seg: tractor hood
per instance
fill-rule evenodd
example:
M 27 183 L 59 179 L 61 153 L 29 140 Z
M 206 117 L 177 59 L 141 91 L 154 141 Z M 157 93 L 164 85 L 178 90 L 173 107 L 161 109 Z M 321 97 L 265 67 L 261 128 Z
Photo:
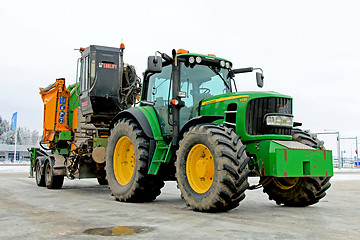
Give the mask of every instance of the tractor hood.
M 251 100 L 255 98 L 274 97 L 279 97 L 292 99 L 291 98 L 290 96 L 271 91 L 266 92 L 252 91 L 242 91 L 244 92 L 228 93 L 210 97 L 202 100 L 201 105 L 202 106 L 208 105 L 211 104 L 216 104 L 221 102 L 226 101 L 237 99 L 242 103 L 244 103 Z M 218 106 L 213 106 L 216 107 Z
M 200 115 L 222 116 L 224 118 L 215 122 L 218 124 L 223 124 L 234 129 L 237 135 L 241 135 L 243 141 L 250 141 L 268 139 L 291 140 L 291 131 L 292 127 L 266 127 L 265 118 L 270 114 L 289 116 L 292 120 L 292 98 L 289 96 L 274 92 L 243 91 L 245 92 L 240 92 L 223 94 L 203 99 L 200 103 Z

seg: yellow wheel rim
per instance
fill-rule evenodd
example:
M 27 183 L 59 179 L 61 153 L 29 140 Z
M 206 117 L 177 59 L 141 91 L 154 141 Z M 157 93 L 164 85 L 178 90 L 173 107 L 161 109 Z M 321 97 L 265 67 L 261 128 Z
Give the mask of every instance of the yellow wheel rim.
M 209 190 L 213 182 L 214 174 L 215 170 L 213 157 L 209 149 L 205 145 L 201 144 L 196 144 L 198 145 L 193 146 L 188 155 L 186 165 L 186 173 L 188 181 L 192 189 L 196 192 L 200 194 L 204 193 Z
M 119 184 L 124 186 L 128 184 L 130 181 L 133 175 L 135 167 L 135 156 L 134 149 L 133 145 L 131 141 L 127 136 L 122 136 L 118 141 L 115 147 L 115 149 L 113 159 L 113 164 L 115 176 Z
M 280 188 L 285 190 L 293 188 L 297 183 L 299 181 L 299 177 L 274 177 L 274 183 Z

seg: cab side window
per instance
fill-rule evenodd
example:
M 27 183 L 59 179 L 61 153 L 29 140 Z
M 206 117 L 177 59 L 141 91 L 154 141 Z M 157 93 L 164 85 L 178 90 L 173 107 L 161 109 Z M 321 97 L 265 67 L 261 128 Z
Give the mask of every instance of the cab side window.
M 85 91 L 89 89 L 89 74 L 90 70 L 89 65 L 89 56 L 87 56 L 81 60 L 81 68 L 80 85 L 80 90 L 81 92 Z
M 158 115 L 159 122 L 164 135 L 167 135 L 171 133 L 171 127 L 168 122 L 169 118 L 168 113 L 168 105 L 171 100 L 172 95 L 171 86 L 171 75 L 172 65 L 167 66 L 163 67 L 162 72 L 152 75 L 149 79 L 148 91 L 146 95 L 146 101 L 155 103 L 154 107 Z

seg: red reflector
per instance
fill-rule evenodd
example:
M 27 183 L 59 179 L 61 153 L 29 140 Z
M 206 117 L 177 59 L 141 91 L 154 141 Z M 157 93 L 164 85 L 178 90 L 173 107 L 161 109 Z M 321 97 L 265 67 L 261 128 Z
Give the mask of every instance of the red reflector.
M 177 101 L 179 100 L 174 99 L 172 99 L 171 103 L 176 106 L 176 104 L 177 106 L 179 102 Z
M 80 48 L 80 52 L 86 51 L 85 50 L 85 48 Z

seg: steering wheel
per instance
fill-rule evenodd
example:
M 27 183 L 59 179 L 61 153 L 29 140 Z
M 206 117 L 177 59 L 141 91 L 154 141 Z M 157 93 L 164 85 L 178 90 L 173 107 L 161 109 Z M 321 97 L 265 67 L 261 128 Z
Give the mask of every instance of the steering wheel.
M 210 89 L 208 88 L 199 88 L 199 93 L 200 91 L 200 90 L 204 90 L 203 94 L 204 93 L 210 93 Z

